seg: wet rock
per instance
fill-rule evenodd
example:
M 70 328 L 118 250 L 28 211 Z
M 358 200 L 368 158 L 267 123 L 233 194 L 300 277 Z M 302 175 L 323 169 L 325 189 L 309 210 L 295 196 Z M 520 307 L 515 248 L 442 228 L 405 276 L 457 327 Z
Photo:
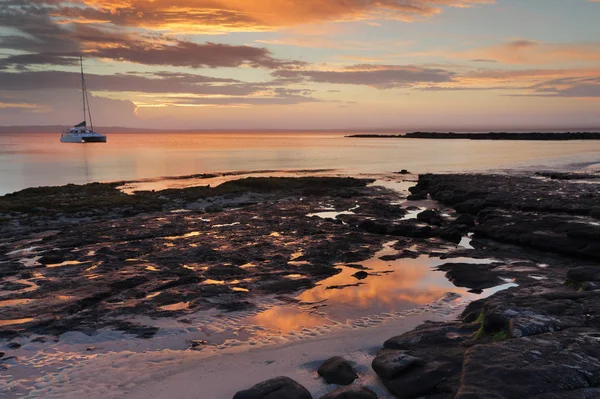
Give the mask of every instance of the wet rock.
M 476 321 L 481 313 L 482 315 L 484 304 L 485 306 L 485 300 L 478 300 L 476 301 L 470 302 L 462 313 L 460 317 L 461 320 L 466 323 L 470 323 Z
M 383 261 L 394 261 L 398 259 L 400 259 L 400 254 L 395 254 L 397 255 L 388 255 L 380 256 L 379 259 Z
M 204 346 L 208 345 L 208 341 L 204 340 L 190 340 L 190 348 L 196 350 L 202 349 L 200 348 L 203 346 Z
M 402 351 L 384 350 L 372 361 L 372 368 L 380 378 L 392 379 L 405 372 L 409 369 L 414 367 L 421 366 L 425 363 L 422 360 L 409 355 Z
M 312 399 L 312 396 L 307 389 L 289 377 L 277 377 L 272 379 L 265 381 L 255 385 L 249 389 L 238 392 L 233 396 L 233 399 Z
M 443 219 L 438 211 L 434 210 L 426 210 L 417 214 L 417 220 L 428 224 L 440 226 L 443 222 Z
M 455 205 L 453 206 L 457 211 L 461 213 L 465 213 L 473 215 L 477 215 L 481 211 L 491 205 L 484 199 L 471 199 Z
M 111 284 L 111 287 L 121 290 L 130 289 L 142 284 L 143 284 L 149 281 L 148 277 L 142 276 L 136 276 L 127 279 L 116 282 Z
M 585 291 L 592 291 L 600 289 L 600 285 L 597 284 L 597 283 L 586 281 L 588 282 L 583 283 L 582 288 Z
M 360 264 L 346 264 L 343 266 L 359 270 L 370 270 L 370 269 Z
M 407 169 L 403 169 L 400 171 L 395 173 L 405 175 L 407 174 L 411 174 L 410 173 Z
M 568 270 L 567 275 L 567 279 L 573 281 L 577 282 L 596 281 L 600 281 L 600 267 L 594 266 L 583 266 L 581 267 L 576 267 Z
M 414 367 L 390 380 L 382 377 L 382 381 L 388 390 L 394 394 L 398 399 L 412 399 L 435 392 L 437 386 L 439 385 L 447 378 L 458 371 L 454 364 L 439 362 L 431 362 L 424 366 Z
M 320 397 L 319 399 L 377 399 L 377 394 L 368 388 L 363 386 L 351 385 L 352 386 L 341 387 Z
M 407 200 L 412 201 L 418 201 L 427 199 L 427 192 L 425 191 L 420 191 L 422 192 L 417 192 L 410 194 L 412 195 L 407 196 Z
M 222 205 L 218 204 L 211 204 L 204 208 L 205 212 L 209 213 L 213 213 L 222 212 L 224 208 L 223 207 Z
M 480 327 L 475 325 L 456 323 L 426 323 L 409 332 L 390 338 L 384 342 L 383 346 L 385 349 L 400 350 L 414 350 L 418 348 L 453 346 L 462 341 L 467 337 L 469 337 Z
M 315 284 L 312 280 L 305 278 L 301 279 L 282 279 L 277 281 L 267 282 L 260 285 L 260 289 L 266 292 L 271 293 L 282 293 L 293 292 L 302 289 L 311 288 L 315 286 Z
M 21 290 L 28 287 L 28 285 L 27 284 L 12 282 L 8 281 L 10 282 L 4 282 L 0 283 L 0 287 L 2 290 L 9 291 L 16 291 Z
M 357 373 L 349 362 L 341 357 L 337 356 L 325 361 L 318 369 L 318 374 L 324 378 L 328 384 L 349 385 L 358 377 Z
M 531 397 L 530 399 L 595 399 L 600 397 L 600 388 L 584 388 L 570 391 L 554 392 L 545 393 Z
M 454 220 L 453 224 L 469 226 L 475 226 L 475 220 L 472 215 L 465 214 L 461 214 Z
M 387 228 L 387 234 L 414 238 L 427 238 L 434 237 L 436 234 L 435 230 L 429 226 L 416 224 L 412 221 L 404 221 L 392 225 Z
M 218 266 L 213 266 L 204 272 L 205 276 L 212 279 L 222 279 L 226 278 L 237 277 L 248 274 L 248 271 L 240 267 L 235 266 L 231 265 L 225 266 L 226 265 L 221 266 L 217 265 Z
M 473 289 L 485 289 L 497 286 L 503 283 L 499 274 L 494 272 L 493 269 L 496 265 L 484 264 L 452 263 L 448 263 L 438 266 L 438 269 L 442 271 L 446 271 L 446 276 L 452 283 L 458 287 L 465 287 Z
M 557 331 L 561 329 L 561 322 L 556 318 L 535 313 L 530 311 L 525 311 L 510 319 L 509 330 L 511 337 L 517 338 L 522 337 Z
M 440 238 L 441 238 L 448 241 L 456 243 L 460 243 L 464 235 L 464 231 L 455 227 L 449 227 L 447 228 L 441 229 L 439 234 Z
M 597 359 L 600 353 L 595 340 L 576 333 L 560 332 L 559 333 L 539 335 L 528 339 L 513 339 L 490 344 L 472 346 L 466 351 L 460 385 L 456 399 L 491 398 L 521 399 L 525 392 L 528 397 L 544 398 L 546 393 L 567 393 L 573 390 L 582 389 L 597 385 L 600 365 Z
M 346 288 L 351 287 L 355 287 L 365 284 L 363 283 L 355 283 L 353 284 L 335 285 L 330 286 L 326 286 L 325 290 L 337 290 Z
M 360 229 L 373 234 L 381 234 L 379 235 L 387 234 L 389 228 L 389 224 L 383 222 L 372 220 L 366 220 L 361 222 L 358 226 Z
M 359 271 L 351 275 L 357 279 L 361 280 L 367 278 L 369 274 L 367 272 L 363 271 Z

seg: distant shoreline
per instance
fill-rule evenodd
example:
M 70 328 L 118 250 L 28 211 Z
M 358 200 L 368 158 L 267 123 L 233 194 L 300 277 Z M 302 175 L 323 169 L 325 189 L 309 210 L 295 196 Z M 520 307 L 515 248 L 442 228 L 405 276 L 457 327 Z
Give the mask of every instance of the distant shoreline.
M 435 139 L 457 139 L 480 140 L 527 140 L 550 141 L 581 140 L 600 140 L 600 132 L 569 132 L 565 133 L 555 132 L 546 132 L 514 133 L 500 132 L 478 133 L 454 133 L 450 132 L 446 133 L 432 132 L 414 132 L 401 135 L 362 134 L 350 135 L 344 137 L 351 138 L 400 138 Z
M 431 126 L 406 126 L 399 128 L 324 128 L 320 129 L 316 128 L 297 129 L 289 128 L 250 128 L 246 129 L 226 128 L 190 128 L 186 129 L 180 128 L 167 129 L 163 128 L 143 127 L 101 126 L 94 126 L 98 132 L 109 134 L 121 133 L 170 134 L 208 133 L 212 134 L 271 133 L 279 134 L 284 133 L 309 133 L 340 134 L 344 135 L 393 137 L 410 132 L 435 132 L 439 129 L 447 129 L 455 134 L 485 134 L 489 132 L 499 132 L 511 134 L 521 134 L 529 132 L 533 132 L 546 134 L 551 133 L 565 133 L 572 132 L 593 133 L 600 132 L 600 126 L 540 127 L 532 127 L 526 128 L 491 126 L 484 127 L 478 126 L 465 127 Z M 37 126 L 31 125 L 9 126 L 0 126 L 0 134 L 21 134 L 44 133 L 58 134 L 69 127 L 66 125 L 53 125 Z

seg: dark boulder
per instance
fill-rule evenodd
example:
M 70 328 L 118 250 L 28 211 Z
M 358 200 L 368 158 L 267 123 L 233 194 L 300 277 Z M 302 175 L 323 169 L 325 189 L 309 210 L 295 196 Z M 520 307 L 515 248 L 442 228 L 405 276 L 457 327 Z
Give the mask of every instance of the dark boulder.
M 486 264 L 452 263 L 447 263 L 438 266 L 438 269 L 446 272 L 446 276 L 456 287 L 464 287 L 472 289 L 484 289 L 494 287 L 502 284 L 504 282 L 500 278 L 499 274 L 493 271 L 494 265 Z
M 277 377 L 255 385 L 249 389 L 238 392 L 233 396 L 233 399 L 312 399 L 312 396 L 307 389 L 289 377 Z
M 361 280 L 367 278 L 369 274 L 367 272 L 363 271 L 359 271 L 351 275 L 357 279 Z
M 394 394 L 399 399 L 411 399 L 426 395 L 435 392 L 437 386 L 454 374 L 458 372 L 457 366 L 450 363 L 432 362 L 423 366 L 411 368 L 404 373 L 391 380 L 382 378 L 382 381 L 388 390 Z
M 594 266 L 583 266 L 574 268 L 568 270 L 567 275 L 567 279 L 573 281 L 577 282 L 596 281 L 600 281 L 600 267 Z
M 472 215 L 465 214 L 461 214 L 454 220 L 453 224 L 469 226 L 475 226 L 475 220 Z
M 464 232 L 459 229 L 455 227 L 449 227 L 447 228 L 441 229 L 439 233 L 440 238 L 455 243 L 460 243 L 464 235 Z
M 474 325 L 455 323 L 428 323 L 420 326 L 413 330 L 386 340 L 383 345 L 385 349 L 405 350 L 409 349 L 433 347 L 453 346 L 471 336 L 478 327 Z
M 443 222 L 443 220 L 439 212 L 435 210 L 426 210 L 417 214 L 417 220 L 428 224 L 440 226 Z
M 358 376 L 351 364 L 346 360 L 341 357 L 337 356 L 327 360 L 319 367 L 318 374 L 324 378 L 329 384 L 348 385 L 352 383 Z
M 411 368 L 424 365 L 424 363 L 421 359 L 408 355 L 403 351 L 385 350 L 376 356 L 372 363 L 372 367 L 376 374 L 382 378 L 388 379 L 392 379 L 405 372 Z
M 413 193 L 407 197 L 407 200 L 412 201 L 416 201 L 423 200 L 427 199 L 427 193 L 426 191 L 422 191 L 422 192 Z

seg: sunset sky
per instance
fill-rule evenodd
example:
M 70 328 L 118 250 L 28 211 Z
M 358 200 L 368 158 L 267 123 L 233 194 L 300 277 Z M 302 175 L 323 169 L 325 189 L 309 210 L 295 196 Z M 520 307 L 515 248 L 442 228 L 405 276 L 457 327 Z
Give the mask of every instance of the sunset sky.
M 79 55 L 83 53 L 95 124 L 105 126 L 217 129 L 306 129 L 395 128 L 399 129 L 481 127 L 575 127 L 600 126 L 600 0 L 71 0 L 0 0 L 0 125 L 71 125 L 81 120 L 78 67 Z

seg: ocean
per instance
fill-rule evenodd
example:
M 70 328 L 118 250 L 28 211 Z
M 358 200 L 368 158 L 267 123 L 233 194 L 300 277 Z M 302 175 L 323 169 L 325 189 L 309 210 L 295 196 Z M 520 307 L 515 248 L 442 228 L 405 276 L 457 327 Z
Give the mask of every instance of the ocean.
M 30 187 L 144 179 L 218 172 L 280 170 L 333 169 L 345 174 L 382 173 L 407 169 L 414 173 L 556 169 L 583 169 L 600 164 L 600 141 L 541 142 L 537 141 L 490 141 L 360 138 L 346 138 L 343 133 L 202 133 L 110 133 L 106 144 L 67 144 L 59 142 L 60 134 L 36 133 L 0 134 L 0 195 Z

